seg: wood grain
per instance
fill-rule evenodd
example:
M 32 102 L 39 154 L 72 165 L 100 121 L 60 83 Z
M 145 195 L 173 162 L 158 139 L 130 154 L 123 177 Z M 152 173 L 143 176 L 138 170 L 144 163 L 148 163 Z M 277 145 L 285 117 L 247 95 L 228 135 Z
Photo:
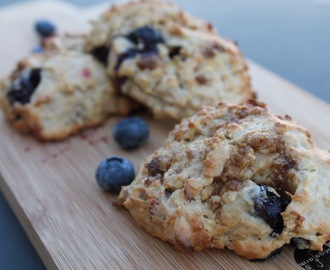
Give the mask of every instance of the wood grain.
M 178 253 L 172 246 L 149 235 L 137 226 L 127 211 L 118 209 L 111 205 L 115 197 L 100 190 L 94 179 L 95 170 L 99 162 L 107 156 L 120 155 L 129 158 L 137 168 L 142 160 L 155 149 L 162 145 L 164 139 L 175 123 L 168 121 L 157 121 L 147 118 L 151 129 L 151 136 L 146 146 L 136 151 L 128 152 L 122 151 L 114 142 L 111 136 L 111 128 L 118 119 L 113 117 L 102 127 L 88 131 L 60 143 L 42 144 L 29 137 L 18 134 L 6 123 L 1 114 L 0 119 L 1 138 L 0 143 L 0 170 L 2 177 L 0 183 L 1 189 L 48 269 L 227 269 L 300 269 L 293 259 L 293 248 L 289 246 L 275 260 L 261 263 L 253 263 L 241 258 L 228 250 L 217 250 L 213 249 L 194 253 Z M 88 27 L 87 20 L 95 16 L 103 7 L 99 6 L 88 10 L 80 10 L 58 1 L 39 1 L 0 11 L 0 36 L 5 38 L 6 42 L 0 45 L 0 77 L 5 76 L 13 68 L 16 61 L 28 53 L 38 41 L 30 28 L 34 20 L 41 17 L 48 17 L 54 20 L 60 28 L 70 31 L 85 31 Z M 323 148 L 330 149 L 330 140 L 328 136 L 330 129 L 330 106 L 250 61 L 251 72 L 254 86 L 258 93 L 260 99 L 268 103 L 270 108 L 278 114 L 289 114 L 298 122 L 309 128 L 317 144 Z

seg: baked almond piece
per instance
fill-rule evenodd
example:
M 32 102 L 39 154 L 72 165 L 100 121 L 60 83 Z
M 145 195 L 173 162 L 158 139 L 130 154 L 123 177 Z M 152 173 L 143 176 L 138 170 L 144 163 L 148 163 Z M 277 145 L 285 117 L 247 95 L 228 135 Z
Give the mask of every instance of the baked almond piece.
M 19 62 L 15 71 L 7 78 L 0 83 L 0 103 L 9 122 L 19 131 L 25 133 L 31 133 L 40 140 L 61 140 L 83 129 L 97 125 L 103 122 L 109 114 L 126 114 L 131 108 L 132 102 L 123 97 L 118 97 L 108 78 L 104 67 L 89 54 L 83 52 L 84 37 L 75 36 L 49 39 L 45 45 L 45 53 L 34 54 Z
M 157 118 L 166 118 L 181 119 L 197 112 L 201 105 L 215 105 L 221 101 L 234 104 L 243 102 L 254 96 L 251 86 L 247 65 L 241 53 L 235 44 L 229 40 L 221 38 L 210 24 L 188 15 L 173 4 L 159 1 L 140 1 L 113 7 L 92 24 L 92 29 L 87 38 L 87 50 L 95 54 L 102 62 L 106 64 L 108 73 L 120 91 L 124 94 L 136 100 L 150 109 Z
M 131 185 L 122 188 L 118 203 L 128 209 L 138 224 L 151 234 L 171 243 L 181 250 L 200 250 L 211 247 L 222 249 L 227 248 L 248 259 L 265 259 L 277 253 L 282 246 L 294 240 L 300 248 L 307 248 L 321 251 L 324 243 L 330 239 L 330 153 L 316 148 L 308 131 L 295 123 L 288 116 L 284 118 L 274 115 L 261 103 L 251 101 L 243 105 L 226 105 L 222 103 L 214 107 L 205 107 L 192 117 L 184 120 L 174 128 L 162 147 L 147 159 L 136 178 Z

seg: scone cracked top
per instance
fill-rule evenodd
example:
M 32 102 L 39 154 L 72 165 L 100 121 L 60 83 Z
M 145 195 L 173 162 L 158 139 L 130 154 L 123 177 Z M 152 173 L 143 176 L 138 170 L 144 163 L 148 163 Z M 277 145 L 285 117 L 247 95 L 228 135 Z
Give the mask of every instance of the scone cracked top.
M 174 5 L 158 1 L 140 1 L 115 7 L 102 15 L 100 19 L 94 22 L 90 33 L 87 38 L 87 50 L 90 51 L 106 65 L 109 74 L 120 91 L 148 107 L 156 117 L 165 118 L 181 119 L 197 112 L 201 105 L 214 105 L 221 101 L 234 104 L 243 102 L 254 96 L 251 86 L 247 65 L 241 53 L 235 44 L 228 40 L 219 37 L 211 25 L 188 15 Z
M 131 185 L 122 188 L 118 203 L 128 209 L 138 224 L 151 234 L 171 243 L 181 250 L 201 250 L 208 247 L 227 248 L 248 259 L 264 259 L 277 253 L 282 246 L 294 240 L 300 248 L 309 248 L 315 250 L 322 250 L 323 244 L 330 239 L 330 154 L 317 148 L 313 143 L 308 131 L 295 123 L 288 117 L 278 117 L 268 111 L 264 104 L 252 101 L 243 105 L 230 105 L 220 104 L 215 107 L 205 107 L 194 116 L 183 120 L 170 134 L 163 147 L 158 150 L 142 165 L 139 173 Z
M 107 11 L 102 14 L 99 19 L 92 21 L 92 28 L 87 38 L 87 49 L 95 52 L 109 49 L 109 39 L 117 35 L 124 35 L 132 31 L 132 28 L 136 28 L 148 25 L 164 25 L 170 23 L 176 23 L 176 24 L 189 29 L 200 31 L 205 33 L 217 35 L 216 31 L 211 24 L 207 23 L 202 20 L 193 17 L 178 8 L 175 4 L 158 0 L 141 0 L 139 1 L 126 3 L 118 6 L 114 5 Z M 106 61 L 104 57 L 102 61 Z
M 16 70 L 7 78 L 0 83 L 0 102 L 6 117 L 15 128 L 24 133 L 31 133 L 40 140 L 60 140 L 78 132 L 82 129 L 97 125 L 104 121 L 109 114 L 125 114 L 131 103 L 125 98 L 118 97 L 110 83 L 104 67 L 90 55 L 82 52 L 80 43 L 83 39 L 76 37 L 74 39 L 68 38 L 48 40 L 45 53 L 33 54 L 25 59 L 18 63 Z

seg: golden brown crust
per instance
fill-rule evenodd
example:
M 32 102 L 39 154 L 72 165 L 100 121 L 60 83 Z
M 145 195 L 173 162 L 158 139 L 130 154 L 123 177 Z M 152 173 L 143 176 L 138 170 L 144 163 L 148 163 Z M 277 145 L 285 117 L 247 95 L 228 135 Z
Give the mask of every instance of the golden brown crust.
M 269 112 L 265 104 L 251 99 L 248 103 L 241 105 L 227 105 L 222 103 L 215 107 L 204 107 L 193 117 L 184 119 L 170 134 L 163 147 L 150 156 L 142 166 L 138 175 L 131 185 L 123 188 L 118 199 L 118 203 L 128 209 L 138 224 L 155 236 L 172 243 L 180 250 L 199 250 L 210 247 L 227 248 L 248 259 L 264 259 L 277 249 L 290 242 L 292 238 L 303 238 L 307 247 L 316 250 L 321 250 L 324 243 L 330 239 L 330 154 L 315 147 L 307 130 L 291 121 L 291 117 L 278 117 Z M 270 219 L 279 221 L 276 226 L 267 219 L 263 204 L 270 195 L 269 204 L 278 203 L 277 217 Z
M 92 29 L 87 38 L 87 51 L 100 46 L 111 47 L 107 62 L 108 73 L 113 80 L 121 81 L 119 89 L 123 94 L 131 97 L 147 107 L 158 118 L 171 118 L 180 120 L 197 112 L 201 105 L 215 105 L 221 101 L 233 104 L 244 102 L 251 98 L 255 97 L 248 72 L 248 66 L 242 54 L 234 43 L 227 39 L 221 38 L 210 24 L 192 17 L 181 10 L 175 4 L 158 1 L 139 1 L 118 6 L 101 15 L 97 21 L 93 22 Z M 146 26 L 155 29 L 162 37 L 164 41 L 157 44 L 153 50 L 143 53 L 135 51 L 141 49 L 141 44 L 134 44 L 127 38 L 128 34 L 134 32 L 137 28 Z

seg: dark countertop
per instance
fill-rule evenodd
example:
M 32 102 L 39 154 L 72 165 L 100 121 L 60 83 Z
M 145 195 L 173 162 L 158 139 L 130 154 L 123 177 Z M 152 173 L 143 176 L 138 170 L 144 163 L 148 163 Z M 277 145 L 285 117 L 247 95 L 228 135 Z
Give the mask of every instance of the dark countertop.
M 213 0 L 194 1 L 182 0 L 173 0 L 178 4 L 191 13 L 207 20 L 216 26 L 222 36 L 238 41 L 241 49 L 246 56 L 327 102 L 330 103 L 330 36 L 329 32 L 330 26 L 330 0 L 272 0 L 268 1 L 260 0 L 223 0 L 219 1 Z M 5 200 L 0 192 L 0 269 L 45 269 L 42 263 Z M 111 2 L 102 0 L 71 0 L 71 2 L 80 6 L 87 6 L 93 4 Z M 21 0 L 0 0 L 0 5 L 6 5 L 23 1 Z

